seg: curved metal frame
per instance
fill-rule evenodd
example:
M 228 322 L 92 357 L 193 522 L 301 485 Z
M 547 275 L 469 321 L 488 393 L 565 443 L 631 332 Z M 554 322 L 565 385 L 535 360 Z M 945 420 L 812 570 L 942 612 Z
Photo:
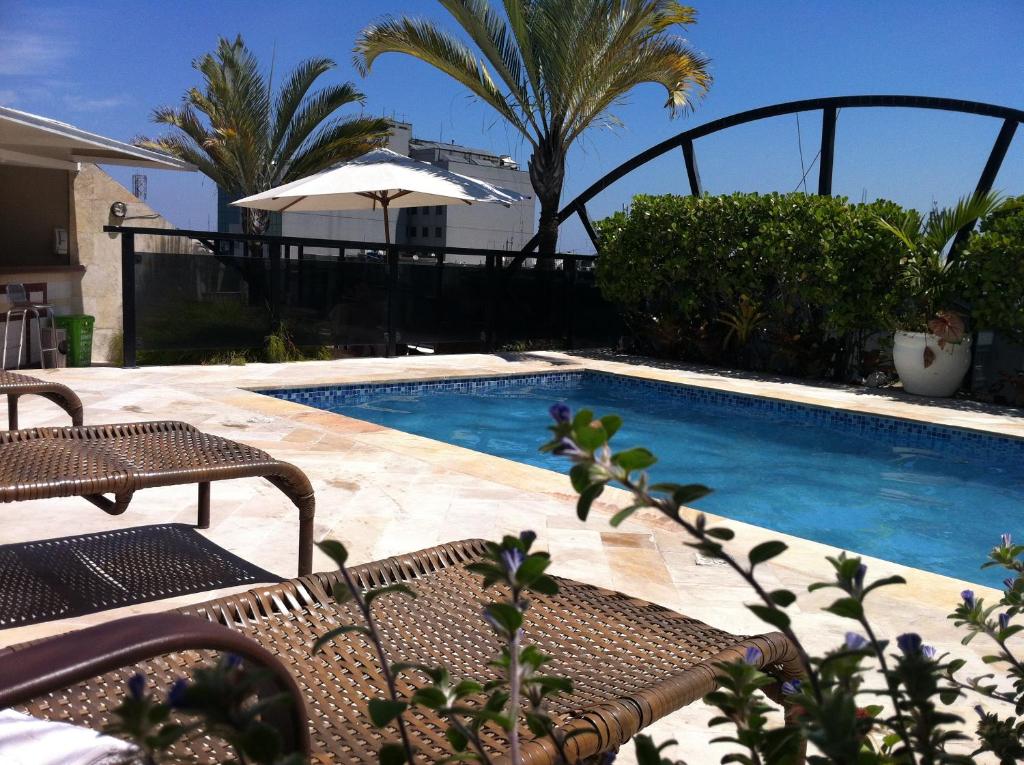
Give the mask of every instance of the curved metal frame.
M 801 112 L 821 110 L 823 115 L 821 149 L 819 165 L 818 195 L 831 195 L 837 110 L 848 108 L 893 107 L 930 109 L 979 115 L 1004 120 L 975 189 L 975 193 L 983 193 L 991 190 L 1018 125 L 1024 122 L 1024 110 L 965 100 L 922 96 L 890 95 L 864 95 L 809 99 L 782 103 L 741 112 L 712 121 L 680 133 L 653 146 L 621 164 L 594 183 L 564 207 L 558 214 L 559 226 L 574 214 L 578 215 L 595 248 L 599 250 L 597 236 L 585 204 L 615 182 L 639 167 L 676 148 L 682 150 L 691 195 L 700 195 L 702 191 L 694 147 L 696 139 L 736 126 L 768 118 Z M 523 248 L 524 253 L 535 250 L 539 236 L 535 235 Z

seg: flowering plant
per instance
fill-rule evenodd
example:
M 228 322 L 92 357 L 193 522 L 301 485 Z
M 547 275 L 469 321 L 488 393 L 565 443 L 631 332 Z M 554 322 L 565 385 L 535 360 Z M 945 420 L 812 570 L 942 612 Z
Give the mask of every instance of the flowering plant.
M 811 585 L 809 590 L 836 589 L 837 598 L 824 610 L 856 624 L 840 645 L 820 656 L 811 656 L 793 629 L 787 609 L 796 601 L 796 594 L 786 589 L 769 590 L 758 579 L 758 567 L 787 550 L 785 542 L 774 540 L 754 546 L 743 561 L 724 548 L 735 534 L 725 526 L 711 526 L 703 513 L 690 520 L 683 506 L 708 494 L 711 489 L 697 484 L 650 483 L 645 470 L 657 462 L 655 455 L 642 447 L 613 451 L 610 442 L 623 423 L 615 414 L 598 418 L 585 409 L 574 414 L 564 403 L 551 406 L 552 437 L 541 449 L 571 459 L 570 480 L 578 493 L 577 516 L 586 521 L 593 504 L 609 485 L 616 484 L 632 494 L 631 504 L 614 514 L 610 523 L 616 527 L 641 508 L 651 508 L 671 519 L 692 538 L 686 545 L 725 562 L 748 583 L 759 601 L 748 606 L 752 613 L 786 635 L 797 650 L 804 678 L 781 687 L 787 712 L 783 726 L 769 726 L 761 693 L 776 682 L 759 669 L 759 657 L 748 655 L 743 663 L 719 664 L 721 688 L 704 699 L 722 713 L 710 725 L 731 725 L 735 733 L 715 740 L 733 744 L 735 750 L 721 760 L 752 765 L 788 765 L 806 759 L 812 763 L 856 763 L 860 765 L 971 763 L 975 755 L 989 751 L 1003 764 L 1024 759 L 1024 721 L 977 707 L 976 749 L 970 756 L 951 751 L 950 744 L 969 740 L 964 720 L 947 709 L 964 692 L 974 692 L 994 701 L 1013 704 L 1017 715 L 1024 713 L 1024 668 L 1007 643 L 1021 628 L 1010 620 L 1024 609 L 1024 545 L 1017 545 L 1005 534 L 984 566 L 1001 566 L 1012 572 L 999 603 L 988 607 L 968 589 L 950 618 L 967 630 L 966 643 L 981 633 L 993 641 L 1000 651 L 984 659 L 987 664 L 1004 663 L 1013 689 L 1002 688 L 992 674 L 961 681 L 958 677 L 966 662 L 940 655 L 915 632 L 897 635 L 894 646 L 875 632 L 865 606 L 868 595 L 880 588 L 905 583 L 897 576 L 869 581 L 863 560 L 844 554 L 828 558 L 834 576 Z M 640 765 L 666 765 L 662 747 L 643 735 L 637 737 L 637 754 Z M 881 675 L 881 687 L 873 687 L 872 677 Z

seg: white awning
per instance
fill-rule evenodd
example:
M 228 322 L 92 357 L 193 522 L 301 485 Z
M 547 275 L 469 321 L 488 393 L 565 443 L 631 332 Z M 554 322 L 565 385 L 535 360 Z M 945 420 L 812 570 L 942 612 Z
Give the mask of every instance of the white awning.
M 196 170 L 193 166 L 166 154 L 142 148 L 82 130 L 66 123 L 6 107 L 0 107 L 0 164 L 7 164 L 70 170 L 78 170 L 78 163 L 112 164 L 186 171 Z

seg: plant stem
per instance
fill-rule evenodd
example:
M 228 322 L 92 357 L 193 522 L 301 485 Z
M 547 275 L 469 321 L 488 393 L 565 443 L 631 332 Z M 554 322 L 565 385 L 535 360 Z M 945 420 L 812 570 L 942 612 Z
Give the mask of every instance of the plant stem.
M 703 530 L 685 520 L 661 498 L 653 497 L 633 482 L 607 460 L 599 463 L 625 487 L 648 506 L 655 508 L 684 528 L 689 534 L 702 542 L 719 544 L 706 536 Z M 789 625 L 780 629 L 794 646 L 816 699 L 822 701 L 820 685 L 811 664 L 810 658 L 802 644 Z M 765 605 L 774 610 L 779 610 L 766 591 L 754 577 L 752 569 L 749 571 L 719 546 L 721 558 L 748 583 Z
M 489 756 L 477 732 L 467 727 L 459 720 L 455 711 L 451 709 L 448 718 L 453 727 L 469 741 L 480 756 L 484 765 L 492 765 L 492 761 Z
M 341 565 L 339 569 L 353 597 L 361 611 L 366 622 L 370 639 L 373 643 L 377 653 L 383 676 L 387 685 L 391 701 L 396 702 L 400 701 L 395 682 L 384 648 L 377 630 L 370 605 L 366 601 L 361 590 L 352 577 L 346 565 Z M 414 751 L 406 727 L 403 714 L 399 714 L 396 718 L 397 725 L 409 765 L 414 765 Z
M 865 631 L 872 646 L 874 652 L 879 662 L 879 666 L 885 678 L 889 696 L 894 706 L 894 712 L 896 716 L 897 731 L 903 743 L 908 749 L 912 750 L 911 743 L 904 716 L 899 705 L 898 686 L 894 681 L 889 671 L 887 662 L 883 651 L 872 628 L 863 614 L 858 620 Z
M 511 729 L 509 733 L 509 752 L 511 765 L 520 765 L 520 748 L 518 724 L 520 713 L 520 644 L 522 633 L 522 629 L 516 629 L 510 637 L 509 644 L 509 681 L 510 693 L 509 702 L 511 710 Z M 513 605 L 519 609 L 520 597 L 520 591 L 513 587 L 512 592 Z

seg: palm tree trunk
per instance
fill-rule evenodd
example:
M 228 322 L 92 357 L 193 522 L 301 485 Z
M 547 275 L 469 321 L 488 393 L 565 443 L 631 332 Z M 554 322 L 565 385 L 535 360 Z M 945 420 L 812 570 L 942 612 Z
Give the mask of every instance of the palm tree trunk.
M 559 227 L 557 218 L 564 180 L 565 162 L 564 148 L 554 140 L 546 140 L 537 147 L 529 161 L 529 170 L 531 182 L 541 206 L 538 228 L 538 253 L 543 254 L 552 254 L 556 252 Z M 551 259 L 538 260 L 538 268 L 553 268 L 555 262 Z

